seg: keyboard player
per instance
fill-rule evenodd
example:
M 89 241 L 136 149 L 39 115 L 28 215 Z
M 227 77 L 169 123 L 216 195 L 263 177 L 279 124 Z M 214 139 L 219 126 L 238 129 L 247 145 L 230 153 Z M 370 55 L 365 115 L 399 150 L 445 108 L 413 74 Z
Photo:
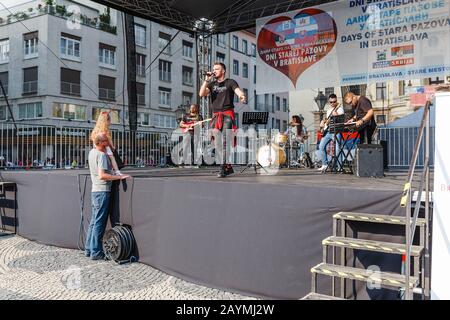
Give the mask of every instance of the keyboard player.
M 355 115 L 345 123 L 348 125 L 354 122 L 358 131 L 360 135 L 360 143 L 365 143 L 367 137 L 367 143 L 370 144 L 377 125 L 374 118 L 374 113 L 371 102 L 369 99 L 363 96 L 357 95 L 351 92 L 347 92 L 344 96 L 344 103 L 351 105 L 354 111 Z

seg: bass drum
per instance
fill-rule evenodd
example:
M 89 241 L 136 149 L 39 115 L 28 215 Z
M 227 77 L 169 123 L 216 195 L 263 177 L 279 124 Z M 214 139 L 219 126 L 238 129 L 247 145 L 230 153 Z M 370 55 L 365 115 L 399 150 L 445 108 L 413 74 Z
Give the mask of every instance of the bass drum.
M 257 159 L 260 165 L 264 167 L 274 166 L 279 167 L 285 164 L 286 160 L 286 154 L 284 150 L 277 145 L 273 143 L 272 142 L 271 146 L 267 145 L 261 147 L 258 151 Z

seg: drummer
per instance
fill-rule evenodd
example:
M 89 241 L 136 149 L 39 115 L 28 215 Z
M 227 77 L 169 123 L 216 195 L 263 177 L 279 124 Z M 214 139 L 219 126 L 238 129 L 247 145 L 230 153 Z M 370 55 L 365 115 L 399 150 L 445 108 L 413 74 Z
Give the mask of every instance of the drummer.
M 308 139 L 308 135 L 306 129 L 303 125 L 303 117 L 297 115 L 293 115 L 290 123 L 290 127 L 286 130 L 285 134 L 290 134 L 291 142 L 291 146 L 294 141 L 297 141 L 299 145 L 299 150 L 300 154 L 295 157 L 300 158 L 304 157 L 303 156 L 304 150 L 304 142 Z

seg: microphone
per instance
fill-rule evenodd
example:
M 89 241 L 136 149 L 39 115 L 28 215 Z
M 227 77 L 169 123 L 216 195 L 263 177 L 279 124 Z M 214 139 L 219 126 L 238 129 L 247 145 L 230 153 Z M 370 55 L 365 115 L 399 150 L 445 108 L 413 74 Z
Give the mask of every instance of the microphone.
M 206 72 L 206 75 L 210 77 L 215 78 L 215 73 L 212 71 L 208 72 Z

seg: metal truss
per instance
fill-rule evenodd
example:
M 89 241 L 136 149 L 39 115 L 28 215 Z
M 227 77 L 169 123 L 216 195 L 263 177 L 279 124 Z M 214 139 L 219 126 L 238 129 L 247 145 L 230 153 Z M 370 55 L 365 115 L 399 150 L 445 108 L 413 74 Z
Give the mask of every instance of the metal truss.
M 254 28 L 256 19 L 263 17 L 286 12 L 320 4 L 336 1 L 337 0 L 299 0 L 279 1 L 279 2 L 267 0 L 237 0 L 235 1 L 229 1 L 230 5 L 226 9 L 216 13 L 212 13 L 210 17 L 205 17 L 213 22 L 213 28 L 208 31 L 211 33 L 226 33 L 232 31 Z M 177 9 L 175 1 L 171 0 L 165 1 L 143 0 L 92 0 L 95 2 L 144 18 L 184 31 L 192 33 L 197 32 L 198 22 L 202 17 L 197 17 L 191 14 L 183 12 Z M 197 0 L 194 4 L 198 4 Z

